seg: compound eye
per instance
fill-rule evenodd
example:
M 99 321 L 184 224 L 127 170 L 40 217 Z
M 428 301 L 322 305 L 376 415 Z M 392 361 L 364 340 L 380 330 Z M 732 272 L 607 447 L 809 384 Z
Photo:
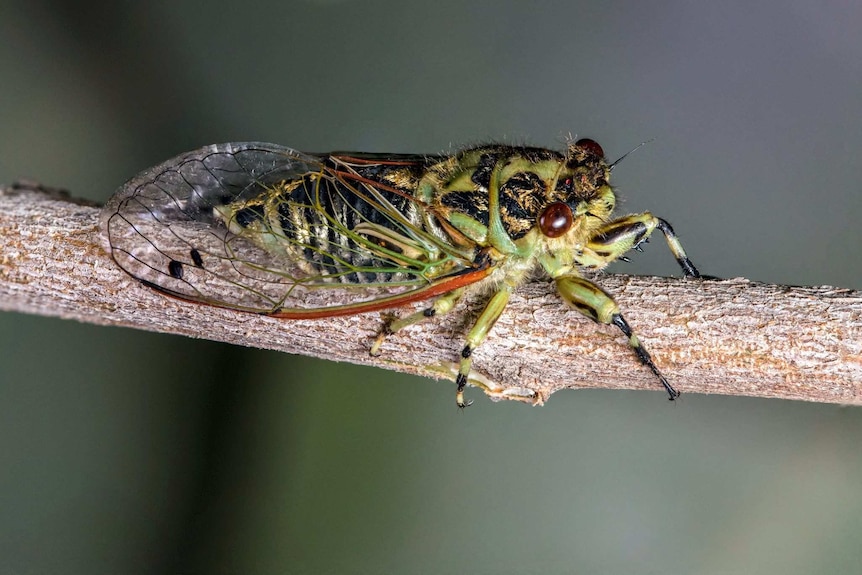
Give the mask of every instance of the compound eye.
M 604 152 L 601 146 L 595 141 L 591 139 L 586 138 L 578 140 L 575 144 L 575 147 L 581 149 L 585 152 L 594 156 L 598 158 L 604 158 Z
M 550 238 L 556 238 L 561 236 L 568 232 L 572 225 L 573 221 L 573 216 L 571 208 L 567 204 L 560 202 L 554 202 L 545 207 L 538 219 L 539 228 L 543 235 Z

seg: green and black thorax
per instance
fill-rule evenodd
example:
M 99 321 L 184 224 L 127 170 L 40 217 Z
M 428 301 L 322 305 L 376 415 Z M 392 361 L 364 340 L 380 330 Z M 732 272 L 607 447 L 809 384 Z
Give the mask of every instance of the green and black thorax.
M 437 214 L 448 220 L 455 214 L 466 216 L 487 227 L 490 222 L 490 194 L 495 188 L 499 190 L 498 208 L 504 229 L 511 240 L 516 241 L 535 228 L 540 214 L 551 203 L 559 202 L 568 204 L 574 214 L 579 204 L 592 201 L 602 193 L 609 175 L 609 168 L 601 158 L 571 146 L 566 155 L 550 149 L 496 145 L 471 148 L 431 166 L 419 183 L 417 191 L 420 199 L 428 203 Z

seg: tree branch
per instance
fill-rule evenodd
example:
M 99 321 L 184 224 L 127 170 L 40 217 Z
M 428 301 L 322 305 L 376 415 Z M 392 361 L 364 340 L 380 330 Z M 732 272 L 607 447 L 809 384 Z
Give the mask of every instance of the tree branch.
M 381 313 L 317 320 L 287 321 L 264 316 L 175 301 L 146 288 L 119 270 L 102 250 L 97 209 L 41 190 L 18 186 L 0 189 L 0 309 L 67 318 L 89 323 L 126 326 L 374 366 L 431 377 L 452 379 L 468 322 L 482 306 L 475 299 L 464 304 L 470 313 L 453 313 L 407 329 L 387 339 L 380 357 L 372 358 L 367 351 L 381 324 Z M 605 275 L 599 281 L 614 297 L 666 376 L 683 392 L 757 396 L 862 405 L 862 292 L 828 287 L 794 287 L 759 284 L 742 279 L 711 281 Z M 597 326 L 574 311 L 567 310 L 549 283 L 533 283 L 519 288 L 487 341 L 474 354 L 475 381 L 493 398 L 508 398 L 542 404 L 556 390 L 571 388 L 662 389 L 650 372 L 638 363 L 616 327 Z

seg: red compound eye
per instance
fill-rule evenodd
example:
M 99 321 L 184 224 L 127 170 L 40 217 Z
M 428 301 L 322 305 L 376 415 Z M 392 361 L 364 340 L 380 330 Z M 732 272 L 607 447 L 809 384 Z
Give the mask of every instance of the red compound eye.
M 595 141 L 591 139 L 585 138 L 579 140 L 575 143 L 575 147 L 583 150 L 586 152 L 599 158 L 604 158 L 604 152 L 601 146 Z
M 571 228 L 573 221 L 573 215 L 571 209 L 567 204 L 560 202 L 554 202 L 545 207 L 538 219 L 539 228 L 543 235 L 550 238 L 556 238 L 562 236 Z

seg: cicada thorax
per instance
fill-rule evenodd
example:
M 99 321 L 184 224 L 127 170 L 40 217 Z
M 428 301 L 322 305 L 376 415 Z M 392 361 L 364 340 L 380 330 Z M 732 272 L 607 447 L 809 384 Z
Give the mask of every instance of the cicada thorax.
M 597 201 L 601 203 L 597 216 L 606 217 L 613 209 L 613 195 L 607 183 L 610 170 L 604 159 L 593 150 L 573 143 L 565 154 L 552 150 L 539 148 L 504 146 L 488 146 L 469 149 L 449 159 L 431 167 L 420 185 L 420 197 L 434 207 L 435 211 L 447 219 L 465 222 L 460 227 L 469 234 L 476 229 L 474 239 L 481 239 L 481 232 L 487 229 L 491 222 L 491 194 L 496 188 L 498 196 L 497 207 L 502 225 L 509 239 L 516 242 L 538 226 L 543 233 L 540 222 L 548 206 L 563 205 L 572 213 L 586 214 Z M 553 237 L 560 228 L 548 229 L 547 237 Z M 425 192 L 421 192 L 424 182 Z

